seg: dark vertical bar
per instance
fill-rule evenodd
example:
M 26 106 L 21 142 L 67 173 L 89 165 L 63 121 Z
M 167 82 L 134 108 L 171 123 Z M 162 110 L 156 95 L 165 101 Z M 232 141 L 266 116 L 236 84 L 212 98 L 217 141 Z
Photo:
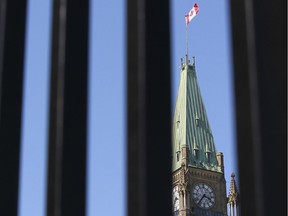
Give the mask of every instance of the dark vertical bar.
M 169 1 L 137 0 L 127 0 L 128 12 L 127 56 L 128 76 L 128 180 L 128 216 L 135 216 L 172 215 L 171 200 L 171 137 L 170 78 L 170 30 Z
M 235 94 L 236 106 L 238 160 L 240 176 L 240 183 L 241 215 L 253 215 L 257 216 L 274 215 L 287 215 L 286 203 L 287 185 L 287 162 L 285 154 L 287 151 L 287 139 L 286 135 L 287 119 L 287 94 L 286 90 L 287 84 L 287 59 L 287 21 L 285 16 L 287 5 L 286 1 L 277 2 L 253 0 L 249 0 L 235 1 L 231 0 L 232 29 L 233 41 Z
M 238 155 L 238 166 L 239 166 L 241 197 L 241 208 L 241 215 L 256 215 L 256 205 L 257 199 L 255 192 L 255 187 L 256 175 L 255 171 L 256 167 L 254 159 L 255 152 L 253 142 L 252 119 L 251 102 L 252 98 L 250 85 L 249 68 L 248 45 L 245 6 L 245 1 L 236 1 L 230 0 L 231 7 L 232 29 L 232 34 L 233 52 L 234 56 L 233 60 L 234 70 L 234 82 L 236 106 L 237 149 Z M 250 177 L 248 179 L 245 175 Z
M 0 0 L 0 168 L 1 172 L 0 185 L 0 215 L 7 215 L 16 216 L 18 209 L 19 160 L 21 131 L 21 122 L 23 74 L 24 56 L 25 38 L 26 16 L 26 1 L 8 0 Z
M 47 206 L 47 215 L 52 216 L 74 216 L 85 215 L 86 197 L 86 140 L 87 106 L 87 81 L 88 49 L 88 29 L 89 7 L 89 0 L 54 0 L 53 11 L 52 47 L 50 97 L 50 114 L 49 137 L 49 150 Z
M 255 66 L 254 77 L 256 83 L 255 87 L 258 94 L 258 113 L 259 149 L 259 161 L 257 165 L 262 166 L 261 172 L 262 178 L 257 179 L 257 184 L 263 187 L 258 189 L 261 193 L 263 199 L 260 206 L 262 210 L 261 215 L 267 216 L 274 215 L 287 215 L 287 189 L 287 160 L 282 152 L 287 152 L 287 59 L 287 1 L 276 1 L 272 4 L 267 0 L 254 0 L 252 5 L 254 22 L 255 54 Z M 277 185 L 282 190 L 275 190 L 271 185 Z M 274 15 L 267 16 L 267 12 Z M 261 180 L 261 184 L 258 183 Z

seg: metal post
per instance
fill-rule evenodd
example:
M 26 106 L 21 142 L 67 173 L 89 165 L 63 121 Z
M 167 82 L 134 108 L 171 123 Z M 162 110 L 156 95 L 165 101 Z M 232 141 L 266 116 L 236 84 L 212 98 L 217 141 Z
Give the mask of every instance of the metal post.
M 171 147 L 171 134 L 170 81 L 170 44 L 169 1 L 139 0 L 127 0 L 128 10 L 127 54 L 128 76 L 128 108 L 127 112 L 128 118 L 128 183 L 128 216 L 148 216 L 171 215 L 172 211 L 171 202 L 172 198 Z M 161 10 L 161 16 L 158 15 Z
M 230 2 L 231 8 L 233 53 L 235 97 L 237 128 L 237 143 L 240 184 L 240 191 L 241 215 L 267 216 L 272 215 L 286 215 L 287 173 L 287 130 L 287 91 L 286 87 L 287 83 L 287 22 L 286 15 L 287 1 L 283 1 L 273 4 L 267 0 L 262 1 L 258 0 L 241 0 L 237 1 L 231 0 Z M 270 185 L 277 185 L 277 187 L 282 189 L 276 190 Z M 273 15 L 269 16 L 266 15 L 273 11 Z
M 47 216 L 74 216 L 85 215 L 86 199 L 86 146 L 87 100 L 88 36 L 89 0 L 54 0 L 53 11 L 52 55 L 51 62 L 50 104 L 49 146 L 49 151 L 47 205 Z
M 23 74 L 25 39 L 26 15 L 26 10 L 27 4 L 26 0 L 21 1 L 13 0 L 0 0 L 0 168 L 1 172 L 0 185 L 0 214 L 3 215 L 16 216 L 18 211 L 19 164 L 20 150 L 21 127 L 22 109 L 22 96 Z

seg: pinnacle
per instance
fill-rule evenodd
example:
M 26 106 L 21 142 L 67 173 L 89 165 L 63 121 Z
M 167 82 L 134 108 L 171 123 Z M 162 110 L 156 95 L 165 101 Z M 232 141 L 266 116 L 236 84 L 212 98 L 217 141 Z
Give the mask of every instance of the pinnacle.
M 239 198 L 238 194 L 239 196 L 237 189 L 237 187 L 235 179 L 235 174 L 233 173 L 231 173 L 231 177 L 232 177 L 230 184 L 229 197 L 228 195 L 229 199 L 229 202 L 238 202 L 238 196 Z

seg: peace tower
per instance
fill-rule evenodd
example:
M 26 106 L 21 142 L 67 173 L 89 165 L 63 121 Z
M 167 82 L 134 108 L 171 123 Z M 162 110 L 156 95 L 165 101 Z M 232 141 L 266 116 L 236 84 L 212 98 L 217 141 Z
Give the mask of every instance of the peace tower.
M 209 124 L 197 79 L 195 65 L 195 58 L 191 65 L 186 54 L 186 64 L 181 58 L 180 75 L 180 80 L 177 99 L 174 113 L 172 137 L 172 169 L 173 191 L 173 216 L 227 216 L 227 208 L 226 185 L 224 174 L 224 163 L 223 154 L 217 151 Z

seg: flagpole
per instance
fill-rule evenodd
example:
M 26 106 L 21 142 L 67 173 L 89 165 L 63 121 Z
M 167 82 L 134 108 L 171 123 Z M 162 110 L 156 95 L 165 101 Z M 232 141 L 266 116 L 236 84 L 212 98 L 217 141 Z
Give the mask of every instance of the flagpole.
M 186 64 L 188 64 L 188 24 L 186 24 Z

